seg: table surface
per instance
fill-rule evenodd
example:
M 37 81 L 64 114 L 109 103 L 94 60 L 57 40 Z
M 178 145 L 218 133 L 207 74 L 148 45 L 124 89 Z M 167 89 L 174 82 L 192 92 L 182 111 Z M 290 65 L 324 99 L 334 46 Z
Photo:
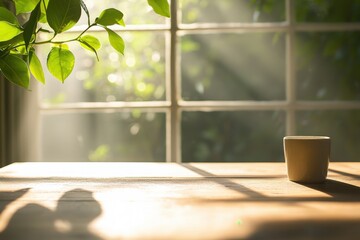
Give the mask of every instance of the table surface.
M 186 164 L 166 163 L 35 163 L 15 163 L 0 169 L 0 239 L 166 239 L 360 239 L 360 163 L 330 163 L 328 179 L 324 184 L 300 184 L 287 180 L 285 163 L 190 163 Z

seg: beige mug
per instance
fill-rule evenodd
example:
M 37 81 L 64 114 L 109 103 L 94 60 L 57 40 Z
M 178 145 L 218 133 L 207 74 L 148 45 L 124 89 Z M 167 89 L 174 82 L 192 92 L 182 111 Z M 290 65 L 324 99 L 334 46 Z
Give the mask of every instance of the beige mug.
M 323 182 L 326 180 L 328 169 L 330 154 L 330 148 L 331 142 L 330 137 L 324 136 L 287 136 L 283 138 L 284 150 L 285 159 L 287 167 L 287 171 L 289 180 L 297 182 L 306 183 L 318 183 Z

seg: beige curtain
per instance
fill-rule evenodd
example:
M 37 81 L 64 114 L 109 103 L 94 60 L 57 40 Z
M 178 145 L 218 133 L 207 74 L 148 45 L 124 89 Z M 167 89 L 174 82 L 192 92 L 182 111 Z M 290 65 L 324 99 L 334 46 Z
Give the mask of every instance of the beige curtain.
M 8 155 L 9 153 L 6 140 L 7 136 L 7 123 L 6 116 L 7 100 L 6 93 L 5 89 L 7 84 L 4 79 L 0 75 L 0 163 L 0 167 L 5 166 L 9 157 Z
M 37 101 L 37 91 L 36 84 L 33 83 L 30 90 L 23 89 L 10 83 L 5 78 L 0 78 L 1 84 L 0 97 L 1 103 L 0 108 L 0 126 L 1 142 L 0 146 L 1 158 L 1 167 L 14 162 L 35 161 L 39 161 L 39 130 L 40 124 L 39 117 L 39 113 Z

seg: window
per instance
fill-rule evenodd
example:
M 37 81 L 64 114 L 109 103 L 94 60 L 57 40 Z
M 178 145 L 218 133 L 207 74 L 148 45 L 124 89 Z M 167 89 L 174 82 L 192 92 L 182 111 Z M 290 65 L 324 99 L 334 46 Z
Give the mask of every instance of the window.
M 105 43 L 99 52 L 100 63 L 89 53 L 71 46 L 72 50 L 77 53 L 76 70 L 63 85 L 48 75 L 46 87 L 40 86 L 38 115 L 40 141 L 33 147 L 39 150 L 39 158 L 43 161 L 159 161 L 166 162 L 221 161 L 283 161 L 282 137 L 286 135 L 329 135 L 333 141 L 332 158 L 336 161 L 357 161 L 360 154 L 360 29 L 360 1 L 265 0 L 261 1 L 251 0 L 172 0 L 172 20 L 161 18 L 149 12 L 145 1 L 87 1 L 88 7 L 93 14 L 104 6 L 118 8 L 124 11 L 127 27 L 116 29 L 126 41 L 126 56 L 119 56 Z M 103 31 L 95 31 L 99 39 L 106 39 Z

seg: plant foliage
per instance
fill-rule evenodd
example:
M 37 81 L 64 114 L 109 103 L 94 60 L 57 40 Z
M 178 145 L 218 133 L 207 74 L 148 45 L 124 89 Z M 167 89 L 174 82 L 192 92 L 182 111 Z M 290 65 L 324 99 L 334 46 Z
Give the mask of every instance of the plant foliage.
M 90 29 L 96 26 L 105 29 L 108 34 L 108 38 L 111 45 L 117 52 L 124 54 L 125 45 L 121 36 L 109 27 L 113 25 L 118 25 L 125 26 L 123 19 L 124 14 L 120 10 L 112 8 L 104 9 L 94 22 L 91 22 L 90 15 L 86 5 L 83 0 L 13 0 L 15 8 L 15 14 L 3 5 L 0 0 L 0 74 L 13 83 L 24 88 L 29 88 L 30 74 L 41 83 L 45 84 L 45 79 L 42 65 L 36 54 L 36 48 L 44 44 L 49 44 L 53 45 L 47 57 L 47 67 L 50 73 L 62 82 L 70 75 L 74 67 L 75 61 L 75 56 L 68 48 L 66 43 L 73 42 L 78 42 L 83 48 L 92 52 L 98 57 L 97 51 L 101 48 L 101 42 L 95 37 L 90 34 L 85 34 Z M 56 40 L 56 37 L 69 30 L 77 24 L 83 12 L 86 14 L 88 23 L 85 29 L 74 38 L 62 40 Z M 161 16 L 170 17 L 169 5 L 167 0 L 148 0 L 148 4 L 152 7 L 155 12 Z M 39 40 L 39 33 L 46 32 L 51 33 L 51 37 L 46 40 Z M 22 16 L 25 16 L 26 21 L 21 22 L 17 20 Z

